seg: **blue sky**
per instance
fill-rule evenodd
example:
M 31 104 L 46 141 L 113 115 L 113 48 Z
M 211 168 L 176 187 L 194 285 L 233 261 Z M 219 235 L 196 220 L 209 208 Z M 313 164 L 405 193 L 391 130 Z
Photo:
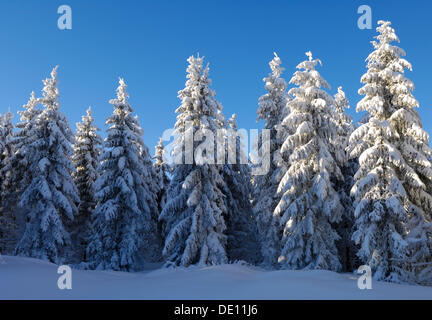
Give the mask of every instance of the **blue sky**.
M 335 93 L 339 85 L 343 86 L 352 105 L 350 112 L 356 119 L 355 106 L 361 97 L 356 93 L 360 86 L 360 77 L 365 71 L 365 59 L 372 50 L 370 42 L 376 34 L 375 29 L 377 20 L 391 20 L 401 41 L 400 45 L 407 53 L 407 60 L 413 64 L 413 72 L 406 73 L 416 86 L 414 94 L 420 104 L 419 110 L 426 131 L 432 134 L 432 92 L 430 82 L 432 44 L 430 40 L 432 28 L 432 4 L 427 1 L 346 1 L 230 0 L 133 1 L 37 0 L 1 0 L 0 5 L 0 86 L 1 93 L 0 114 L 10 109 L 15 114 L 27 100 L 32 89 L 39 95 L 42 88 L 41 80 L 49 76 L 50 70 L 58 63 L 62 111 L 68 116 L 72 129 L 90 104 L 93 108 L 97 125 L 103 129 L 105 120 L 113 110 L 108 101 L 114 97 L 119 75 L 125 79 L 131 96 L 130 100 L 144 130 L 144 139 L 152 154 L 159 137 L 164 130 L 172 127 L 176 118 L 174 111 L 180 104 L 176 92 L 184 87 L 188 56 L 200 52 L 210 64 L 210 72 L 217 98 L 223 104 L 226 117 L 237 112 L 239 126 L 246 129 L 261 128 L 262 124 L 256 122 L 257 99 L 265 92 L 262 80 L 269 72 L 268 63 L 276 50 L 286 69 L 284 77 L 290 79 L 298 63 L 305 59 L 305 52 L 311 50 L 314 56 L 322 60 L 323 64 L 319 71 L 332 87 L 331 93 Z M 57 25 L 57 8 L 64 3 L 72 8 L 73 30 L 58 30 Z M 362 3 L 372 7 L 373 30 L 361 30 L 357 28 L 358 8 Z

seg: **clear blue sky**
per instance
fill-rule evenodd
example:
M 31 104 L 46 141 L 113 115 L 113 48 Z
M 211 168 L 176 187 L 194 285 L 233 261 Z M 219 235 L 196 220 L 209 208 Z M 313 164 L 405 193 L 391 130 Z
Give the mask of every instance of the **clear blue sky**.
M 432 134 L 432 88 L 430 84 L 431 62 L 432 5 L 430 1 L 365 1 L 323 0 L 319 1 L 257 0 L 178 0 L 174 1 L 52 0 L 1 0 L 0 5 L 0 87 L 1 93 L 0 114 L 10 109 L 15 114 L 27 100 L 32 89 L 39 95 L 42 88 L 41 80 L 48 77 L 52 67 L 58 64 L 62 110 L 68 116 L 72 129 L 90 104 L 93 108 L 98 126 L 105 130 L 104 120 L 113 110 L 108 100 L 114 97 L 119 76 L 124 77 L 129 89 L 131 103 L 139 117 L 144 131 L 144 139 L 152 153 L 159 137 L 164 130 L 173 126 L 176 116 L 173 111 L 180 105 L 176 92 L 184 87 L 188 56 L 198 52 L 210 62 L 211 76 L 218 100 L 223 104 L 226 117 L 237 112 L 239 126 L 247 129 L 263 127 L 256 120 L 257 98 L 265 92 L 262 79 L 269 71 L 268 63 L 276 50 L 286 69 L 284 76 L 289 81 L 299 62 L 305 59 L 304 52 L 311 50 L 314 56 L 322 60 L 324 66 L 318 70 L 332 87 L 331 93 L 335 93 L 339 85 L 343 86 L 352 105 L 351 113 L 355 115 L 355 106 L 361 97 L 356 93 L 360 86 L 360 77 L 365 71 L 365 59 L 372 50 L 370 42 L 375 34 L 376 21 L 391 20 L 401 41 L 400 45 L 407 53 L 407 59 L 413 64 L 413 72 L 406 73 L 416 86 L 414 94 L 420 104 L 420 111 L 425 129 Z M 73 30 L 58 30 L 57 25 L 57 8 L 64 3 L 72 7 Z M 372 7 L 373 30 L 361 30 L 357 28 L 358 8 L 362 3 Z

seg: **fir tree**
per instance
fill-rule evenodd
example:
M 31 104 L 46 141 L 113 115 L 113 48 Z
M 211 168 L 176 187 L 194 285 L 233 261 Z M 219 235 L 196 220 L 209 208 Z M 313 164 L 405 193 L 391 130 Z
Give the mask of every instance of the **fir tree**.
M 254 218 L 251 201 L 252 186 L 251 181 L 251 171 L 248 162 L 248 158 L 244 151 L 245 147 L 242 142 L 241 132 L 237 131 L 236 115 L 234 113 L 228 122 L 229 126 L 227 133 L 227 156 L 226 163 L 223 167 L 222 175 L 224 182 L 224 187 L 223 192 L 225 196 L 225 203 L 227 210 L 226 222 L 227 228 L 226 233 L 228 237 L 227 246 L 227 253 L 230 261 L 242 260 L 251 263 L 258 263 L 261 257 L 256 234 L 256 222 Z
M 178 115 L 175 127 L 176 138 L 174 142 L 173 158 L 177 159 L 173 169 L 173 176 L 167 194 L 167 202 L 160 216 L 160 220 L 167 234 L 163 253 L 167 260 L 167 265 L 187 266 L 193 264 L 207 265 L 227 263 L 225 225 L 224 217 L 226 210 L 223 194 L 221 188 L 224 184 L 221 174 L 220 166 L 216 165 L 211 150 L 206 150 L 211 155 L 204 155 L 200 153 L 197 137 L 211 135 L 208 139 L 214 139 L 217 130 L 224 128 L 224 119 L 222 115 L 222 105 L 216 101 L 214 90 L 210 89 L 211 81 L 208 77 L 209 67 L 203 68 L 203 58 L 191 56 L 188 61 L 186 88 L 179 92 L 179 98 L 183 101 L 176 111 Z M 187 159 L 190 152 L 196 156 L 193 162 L 188 164 Z M 193 137 L 195 141 L 187 141 L 189 134 Z
M 9 111 L 3 115 L 4 116 L 0 115 L 0 124 L 1 130 L 0 143 L 1 147 L 0 160 L 0 191 L 2 196 L 2 200 L 6 200 L 4 197 L 5 193 L 9 188 L 8 183 L 9 185 L 11 171 L 7 169 L 7 165 L 11 159 L 14 153 L 14 149 L 13 138 L 14 132 L 13 134 L 14 127 L 12 121 L 13 115 Z
M 19 205 L 27 212 L 27 222 L 24 234 L 17 246 L 16 253 L 20 255 L 42 259 L 57 263 L 67 258 L 67 247 L 70 243 L 70 237 L 65 225 L 72 221 L 77 213 L 76 204 L 79 200 L 78 192 L 71 175 L 74 169 L 71 159 L 72 153 L 73 134 L 66 118 L 60 111 L 59 94 L 57 86 L 57 66 L 51 71 L 51 78 L 44 80 L 43 96 L 40 100 L 44 108 L 38 115 L 35 120 L 34 126 L 29 134 L 34 136 L 30 145 L 26 146 L 29 174 L 31 181 L 22 194 Z
M 30 147 L 37 138 L 33 131 L 35 126 L 35 120 L 41 109 L 35 108 L 39 103 L 39 99 L 35 98 L 34 92 L 32 92 L 29 101 L 23 106 L 24 110 L 19 112 L 21 121 L 15 125 L 17 130 L 13 135 L 11 142 L 13 151 L 1 170 L 1 175 L 5 177 L 5 181 L 3 181 L 3 193 L 2 212 L 6 213 L 13 213 L 12 221 L 8 219 L 9 230 L 13 233 L 10 247 L 14 248 L 23 235 L 26 223 L 26 219 L 25 210 L 17 205 L 22 193 L 31 183 L 31 170 L 29 170 L 30 156 L 31 156 Z
M 1 118 L 2 138 L 1 136 L 2 143 L 1 141 L 2 147 L 2 152 L 0 156 L 0 160 L 3 165 L 0 169 L 4 168 L 10 160 L 14 152 L 14 148 L 13 139 L 14 133 L 13 135 L 14 126 L 12 122 L 13 114 L 7 111 Z M 0 178 L 2 182 L 2 194 L 8 187 L 7 183 L 10 172 L 4 170 L 0 170 L 1 177 Z
M 281 59 L 274 52 L 274 57 L 269 64 L 272 72 L 264 80 L 267 93 L 259 98 L 258 120 L 265 120 L 264 129 L 270 130 L 270 167 L 267 174 L 254 177 L 254 185 L 255 189 L 254 200 L 254 212 L 257 222 L 257 230 L 265 265 L 274 265 L 278 254 L 277 242 L 273 242 L 274 237 L 269 237 L 268 232 L 270 231 L 273 218 L 273 213 L 278 203 L 277 190 L 280 179 L 283 172 L 278 168 L 277 163 L 283 161 L 279 154 L 283 140 L 278 134 L 277 128 L 281 123 L 287 111 L 286 105 L 290 98 L 287 92 L 287 83 L 281 76 L 284 69 L 281 66 Z M 261 140 L 260 144 L 265 143 Z
M 164 150 L 163 141 L 161 137 L 158 144 L 155 148 L 155 154 L 153 158 L 154 160 L 154 165 L 156 177 L 156 183 L 157 181 L 159 191 L 158 192 L 157 198 L 159 213 L 161 213 L 166 203 L 167 193 L 170 181 L 169 175 L 170 169 L 164 158 Z M 164 233 L 161 229 L 160 231 L 163 235 Z M 159 225 L 160 229 L 162 227 Z
M 278 187 L 280 201 L 275 210 L 275 226 L 280 229 L 273 235 L 281 237 L 281 253 L 279 259 L 282 268 L 303 269 L 324 269 L 338 271 L 341 267 L 335 243 L 340 237 L 330 224 L 338 221 L 342 213 L 342 207 L 337 193 L 332 186 L 331 180 L 333 176 L 341 177 L 342 173 L 333 153 L 332 142 L 337 138 L 339 129 L 335 122 L 332 108 L 335 100 L 322 88 L 329 88 L 327 82 L 323 79 L 315 68 L 320 61 L 312 59 L 312 53 L 306 53 L 309 59 L 299 64 L 290 82 L 298 86 L 290 90 L 289 94 L 294 97 L 287 105 L 291 110 L 282 123 L 284 127 L 297 129 L 294 133 L 288 132 L 281 149 L 281 153 L 287 163 L 287 167 Z
M 404 50 L 390 43 L 399 40 L 389 22 L 379 21 L 377 41 L 372 41 L 375 50 L 367 57 L 367 71 L 360 80 L 364 85 L 358 92 L 365 97 L 357 104 L 357 111 L 367 111 L 368 120 L 352 133 L 350 139 L 350 151 L 352 157 L 359 157 L 359 168 L 355 176 L 355 184 L 351 191 L 355 198 L 355 231 L 352 238 L 361 246 L 358 255 L 362 264 L 368 264 L 372 269 L 375 279 L 398 282 L 407 281 L 414 281 L 415 274 L 419 273 L 426 263 L 431 263 L 431 231 L 430 214 L 432 210 L 432 166 L 430 161 L 432 152 L 429 146 L 429 135 L 423 130 L 418 112 L 414 109 L 419 104 L 412 94 L 415 85 L 404 75 L 405 68 L 411 70 L 411 63 L 400 57 L 405 55 Z
M 157 225 L 160 213 L 159 209 L 158 196 L 160 192 L 159 184 L 157 179 L 156 170 L 153 163 L 152 158 L 150 154 L 149 149 L 144 143 L 140 149 L 140 157 L 143 162 L 144 167 L 143 176 L 145 183 L 146 194 L 150 197 L 146 200 L 151 204 L 152 209 L 151 214 L 152 219 Z M 160 235 L 159 233 L 156 234 L 157 240 L 157 244 L 152 260 L 156 259 L 157 260 L 161 258 L 160 253 L 161 250 Z M 138 122 L 138 116 L 135 116 L 136 121 Z M 156 210 L 153 209 L 154 205 L 155 205 Z
M 86 261 L 85 250 L 88 240 L 93 233 L 91 225 L 91 215 L 96 205 L 94 184 L 98 176 L 97 170 L 99 157 L 101 153 L 102 137 L 97 133 L 100 129 L 94 126 L 94 121 L 91 108 L 89 106 L 86 116 L 82 116 L 82 122 L 77 123 L 77 131 L 75 137 L 74 154 L 72 159 L 76 169 L 73 177 L 80 196 L 80 203 L 78 209 L 78 215 L 74 222 L 72 236 L 74 241 L 76 257 L 81 261 Z
M 349 159 L 349 155 L 346 150 L 348 147 L 350 134 L 354 131 L 354 126 L 352 118 L 344 110 L 351 107 L 344 92 L 340 86 L 334 97 L 334 105 L 335 109 L 334 115 L 336 123 L 340 129 L 333 144 L 334 149 L 333 153 L 341 169 L 342 177 L 334 177 L 333 181 L 334 187 L 340 198 L 341 203 L 344 209 L 340 222 L 334 224 L 335 229 L 340 236 L 340 239 L 337 244 L 340 259 L 342 266 L 342 271 L 352 271 L 358 267 L 356 256 L 358 249 L 352 240 L 352 236 L 354 221 L 353 199 L 350 195 L 350 191 L 354 183 L 353 177 L 358 167 L 358 163 L 357 159 Z
M 11 170 L 8 170 L 8 164 L 14 152 L 13 137 L 13 131 L 14 127 L 12 121 L 13 115 L 9 111 L 2 116 L 0 114 L 0 184 L 0 230 L 0 251 L 6 253 L 11 253 L 17 231 L 17 226 L 13 212 L 8 206 L 9 202 L 6 194 L 9 187 L 10 175 L 12 174 Z
M 117 98 L 109 101 L 114 107 L 114 113 L 107 119 L 105 124 L 109 126 L 104 144 L 105 150 L 100 157 L 101 163 L 98 169 L 98 176 L 95 185 L 97 205 L 92 216 L 94 233 L 87 248 L 88 268 L 130 271 L 141 269 L 144 261 L 157 256 L 158 242 L 155 218 L 157 214 L 156 194 L 151 190 L 153 176 L 151 172 L 152 166 L 147 164 L 151 159 L 146 159 L 148 152 L 142 138 L 143 131 L 138 122 L 138 118 L 132 116 L 133 110 L 128 101 L 128 95 L 125 82 L 121 78 L 117 90 Z
M 5 251 L 6 243 L 6 239 L 8 236 L 7 232 L 9 225 L 10 222 L 8 218 L 4 215 L 4 211 L 2 209 L 0 212 L 0 253 Z M 4 128 L 2 126 L 3 121 L 3 117 L 0 113 L 0 168 L 4 167 L 4 163 L 3 163 L 1 155 L 2 155 L 4 150 L 5 150 Z M 0 197 L 0 202 L 4 202 L 3 197 Z M 0 184 L 3 185 L 4 181 L 0 179 Z M 4 175 L 2 174 L 1 173 L 0 178 Z

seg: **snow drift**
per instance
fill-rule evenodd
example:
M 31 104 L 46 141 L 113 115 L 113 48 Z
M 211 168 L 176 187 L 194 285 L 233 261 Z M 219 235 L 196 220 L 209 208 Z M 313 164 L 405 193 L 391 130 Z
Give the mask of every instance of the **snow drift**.
M 168 269 L 157 269 L 159 265 L 149 265 L 147 271 L 136 273 L 72 270 L 72 290 L 59 290 L 56 282 L 60 276 L 57 272 L 58 265 L 35 259 L 18 257 L 3 256 L 3 262 L 0 266 L 0 299 L 158 299 L 226 299 L 230 300 L 243 299 L 432 299 L 432 287 L 401 285 L 374 281 L 372 290 L 360 290 L 357 286 L 357 276 L 350 274 L 343 274 L 327 271 L 267 271 L 259 268 L 237 264 L 230 264 L 208 267 L 195 267 Z

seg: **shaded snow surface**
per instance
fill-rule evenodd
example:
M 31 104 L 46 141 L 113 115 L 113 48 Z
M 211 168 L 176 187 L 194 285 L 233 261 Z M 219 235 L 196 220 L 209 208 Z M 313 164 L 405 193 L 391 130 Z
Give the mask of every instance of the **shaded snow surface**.
M 57 265 L 31 258 L 3 256 L 3 263 L 0 263 L 0 299 L 171 299 L 235 299 L 425 299 L 432 299 L 432 287 L 401 285 L 374 281 L 372 290 L 360 290 L 357 286 L 357 276 L 350 274 L 340 274 L 328 271 L 268 271 L 255 267 L 239 264 L 234 264 L 206 267 L 195 267 L 172 269 L 158 269 L 159 265 L 149 265 L 147 271 L 135 273 L 100 271 L 72 270 L 72 290 L 59 290 L 56 282 L 60 276 L 57 272 Z

